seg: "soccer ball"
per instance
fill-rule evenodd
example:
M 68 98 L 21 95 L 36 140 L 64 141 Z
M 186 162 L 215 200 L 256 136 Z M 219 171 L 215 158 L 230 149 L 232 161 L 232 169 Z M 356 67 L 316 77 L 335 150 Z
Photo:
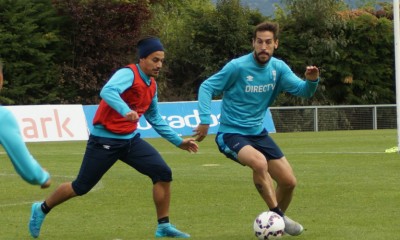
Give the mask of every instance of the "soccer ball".
M 254 221 L 254 225 L 253 225 L 255 236 L 260 240 L 264 240 L 280 238 L 283 235 L 284 231 L 285 225 L 284 221 L 282 217 L 276 213 L 271 211 L 265 211 L 267 212 L 263 212 L 259 215 L 258 215 Z

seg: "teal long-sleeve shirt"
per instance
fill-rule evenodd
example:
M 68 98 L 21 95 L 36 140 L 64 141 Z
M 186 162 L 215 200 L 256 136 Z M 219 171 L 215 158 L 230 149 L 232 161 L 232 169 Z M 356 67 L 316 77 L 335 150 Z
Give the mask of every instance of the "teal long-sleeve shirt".
M 106 101 L 108 105 L 114 109 L 120 114 L 124 116 L 131 110 L 126 102 L 122 99 L 120 95 L 129 88 L 131 87 L 134 81 L 134 74 L 130 68 L 122 68 L 114 73 L 113 75 L 101 90 L 100 95 L 104 101 Z M 157 92 L 152 101 L 148 110 L 144 113 L 144 117 L 152 126 L 159 135 L 163 137 L 176 146 L 179 146 L 183 140 L 166 122 L 159 113 Z M 129 134 L 118 134 L 108 131 L 101 125 L 94 125 L 93 129 L 91 133 L 96 136 L 121 139 L 129 139 L 136 135 L 136 131 Z M 150 78 L 141 70 L 139 65 L 137 64 L 141 78 L 149 85 L 150 83 Z
M 198 105 L 201 124 L 210 124 L 210 118 L 211 110 L 210 105 L 213 97 L 223 95 L 222 101 L 219 132 L 232 133 L 238 133 L 248 135 L 255 135 L 260 133 L 263 129 L 263 120 L 268 108 L 280 93 L 287 92 L 296 96 L 308 98 L 314 95 L 319 81 L 312 81 L 304 80 L 296 76 L 284 61 L 272 57 L 267 64 L 263 65 L 259 64 L 254 58 L 253 53 L 250 53 L 241 57 L 234 59 L 229 62 L 218 72 L 210 77 L 202 83 L 199 90 Z
M 0 143 L 5 150 L 18 174 L 26 181 L 31 184 L 38 185 L 42 185 L 47 182 L 50 177 L 49 173 L 43 170 L 39 163 L 35 160 L 28 150 L 24 141 L 23 140 L 18 123 L 13 114 L 7 109 L 1 106 L 0 107 Z

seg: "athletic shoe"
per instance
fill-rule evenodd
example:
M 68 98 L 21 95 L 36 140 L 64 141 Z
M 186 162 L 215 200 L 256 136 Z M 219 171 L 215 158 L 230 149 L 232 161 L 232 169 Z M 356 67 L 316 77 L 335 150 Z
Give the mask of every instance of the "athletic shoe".
M 164 237 L 177 238 L 190 238 L 190 235 L 186 233 L 180 231 L 173 225 L 169 223 L 161 223 L 163 224 L 158 224 L 158 226 L 155 235 L 156 238 Z
M 304 229 L 302 225 L 294 221 L 288 217 L 286 216 L 283 217 L 285 225 L 284 232 L 292 236 L 296 236 L 301 234 L 302 233 Z
M 31 214 L 29 224 L 29 230 L 32 237 L 36 238 L 39 236 L 41 227 L 43 222 L 46 215 L 41 209 L 41 203 L 39 202 L 35 202 L 37 203 L 33 203 L 31 209 Z

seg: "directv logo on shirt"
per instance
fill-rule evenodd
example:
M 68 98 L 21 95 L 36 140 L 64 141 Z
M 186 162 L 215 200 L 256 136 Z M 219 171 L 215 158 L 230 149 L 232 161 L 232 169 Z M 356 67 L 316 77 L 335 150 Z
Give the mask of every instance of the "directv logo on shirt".
M 275 84 L 267 84 L 265 85 L 260 85 L 256 86 L 250 85 L 246 85 L 245 90 L 245 92 L 254 93 L 261 93 L 270 91 L 274 90 L 275 86 Z

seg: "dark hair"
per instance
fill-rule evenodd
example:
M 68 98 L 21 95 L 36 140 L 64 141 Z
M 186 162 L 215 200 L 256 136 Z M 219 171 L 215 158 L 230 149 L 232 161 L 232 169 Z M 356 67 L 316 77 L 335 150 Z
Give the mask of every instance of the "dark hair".
M 278 23 L 270 22 L 266 21 L 261 23 L 256 26 L 254 31 L 253 34 L 253 39 L 255 39 L 257 34 L 257 32 L 261 32 L 268 31 L 272 32 L 274 36 L 274 40 L 277 40 L 279 35 L 279 27 Z
M 2 72 L 3 68 L 3 64 L 0 58 L 0 72 Z

